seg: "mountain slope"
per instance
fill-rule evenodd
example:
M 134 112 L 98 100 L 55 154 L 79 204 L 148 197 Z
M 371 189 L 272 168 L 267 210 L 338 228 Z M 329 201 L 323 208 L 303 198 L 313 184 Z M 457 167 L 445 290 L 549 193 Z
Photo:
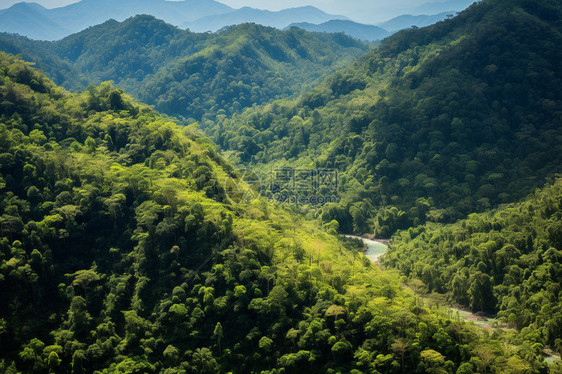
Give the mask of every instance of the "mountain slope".
M 113 80 L 118 83 L 129 78 L 135 78 L 141 80 L 147 75 L 152 74 L 162 67 L 179 57 L 195 53 L 205 48 L 212 36 L 208 35 L 190 33 L 157 19 L 152 16 L 140 15 L 121 22 L 111 20 L 77 33 L 51 44 L 51 48 L 58 56 L 71 64 L 87 78 L 89 82 L 96 83 L 107 80 Z
M 485 311 L 498 314 L 501 320 L 528 335 L 540 334 L 539 340 L 562 351 L 559 339 L 562 328 L 562 299 L 560 293 L 560 284 L 562 277 L 562 180 L 558 180 L 552 185 L 538 191 L 523 202 L 502 208 L 486 214 L 472 214 L 468 218 L 453 225 L 444 226 L 432 224 L 408 230 L 394 236 L 392 247 L 384 258 L 385 264 L 396 267 L 410 277 L 422 279 L 429 291 L 447 292 L 453 301 L 471 308 L 475 311 Z
M 47 75 L 68 89 L 74 90 L 83 89 L 86 85 L 84 81 L 80 78 L 81 74 L 74 69 L 72 65 L 62 59 L 54 52 L 51 44 L 32 40 L 22 36 L 17 35 L 0 33 L 0 51 L 16 55 L 18 54 L 27 61 L 33 61 L 39 67 L 44 70 Z
M 182 30 L 149 16 L 136 16 L 123 22 L 109 21 L 56 42 L 34 42 L 8 35 L 0 36 L 0 40 L 12 50 L 25 53 L 43 69 L 55 78 L 63 73 L 52 66 L 69 65 L 82 79 L 95 84 L 109 80 L 166 114 L 201 120 L 205 114 L 212 118 L 222 109 L 228 114 L 238 112 L 247 107 L 302 92 L 334 71 L 348 64 L 369 49 L 366 44 L 346 36 L 309 33 L 301 30 L 282 31 L 257 25 L 240 25 L 215 34 L 204 33 L 198 34 Z M 56 82 L 70 81 L 76 77 L 70 73 Z
M 8 373 L 89 372 L 112 373 L 215 373 L 219 372 L 276 373 L 376 372 L 424 372 L 443 365 L 451 371 L 474 369 L 482 356 L 498 359 L 485 365 L 504 373 L 522 364 L 546 371 L 539 354 L 528 347 L 513 349 L 480 336 L 472 326 L 433 313 L 400 288 L 397 277 L 361 260 L 348 243 L 324 232 L 315 222 L 309 222 L 261 199 L 233 200 L 233 193 L 250 189 L 195 128 L 175 125 L 143 105 L 136 104 L 109 84 L 89 87 L 86 93 L 69 94 L 21 61 L 0 52 L 0 219 L 2 234 L 0 241 L 0 344 L 0 371 Z
M 221 111 L 230 114 L 241 112 L 245 108 L 302 92 L 334 71 L 350 63 L 367 49 L 367 45 L 343 35 L 328 35 L 308 33 L 301 30 L 281 31 L 252 24 L 243 24 L 218 34 L 209 47 L 196 54 L 179 60 L 161 69 L 155 74 L 144 79 L 140 86 L 135 83 L 127 86 L 141 99 L 155 104 L 158 109 L 170 115 L 179 115 L 196 119 L 213 118 Z
M 320 24 L 316 24 L 308 22 L 296 23 L 289 25 L 289 27 L 298 27 L 311 32 L 326 32 L 331 33 L 342 32 L 355 38 L 367 41 L 373 41 L 380 40 L 390 35 L 390 33 L 383 28 L 371 25 L 362 24 L 347 20 L 331 20 Z
M 236 152 L 243 161 L 263 168 L 302 165 L 336 168 L 341 172 L 341 204 L 323 210 L 325 220 L 337 219 L 343 231 L 360 233 L 373 230 L 381 237 L 426 220 L 441 221 L 455 220 L 469 213 L 522 198 L 534 188 L 543 184 L 546 177 L 560 171 L 562 160 L 560 116 L 562 105 L 562 94 L 558 87 L 562 81 L 562 53 L 556 46 L 562 44 L 562 3 L 547 1 L 510 0 L 506 1 L 485 1 L 472 6 L 455 18 L 424 29 L 403 31 L 388 38 L 376 49 L 353 66 L 328 78 L 323 85 L 293 101 L 284 101 L 246 112 L 242 115 L 220 121 L 206 130 L 224 149 Z M 238 146 L 245 137 L 268 140 L 250 149 Z
M 227 13 L 203 17 L 193 22 L 186 22 L 182 24 L 182 27 L 188 28 L 192 31 L 197 32 L 216 31 L 226 26 L 237 25 L 244 23 L 253 23 L 282 29 L 293 23 L 301 22 L 322 23 L 333 19 L 346 17 L 330 15 L 312 6 L 302 6 L 304 7 L 292 8 L 279 11 L 274 11 L 262 10 L 248 7 L 244 7 Z

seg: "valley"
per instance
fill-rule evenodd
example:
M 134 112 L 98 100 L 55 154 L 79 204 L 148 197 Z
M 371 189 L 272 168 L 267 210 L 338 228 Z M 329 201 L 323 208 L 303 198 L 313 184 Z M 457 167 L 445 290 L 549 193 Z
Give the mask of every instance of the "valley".
M 369 374 L 405 372 L 451 374 L 491 373 L 562 374 L 562 50 L 562 2 L 558 0 L 483 0 L 456 14 L 423 27 L 405 28 L 373 44 L 341 33 L 314 32 L 316 22 L 329 29 L 337 23 L 358 27 L 307 7 L 299 8 L 308 24 L 282 29 L 242 21 L 254 9 L 234 9 L 217 2 L 139 1 L 151 15 L 129 15 L 133 6 L 123 1 L 110 21 L 88 0 L 50 12 L 36 5 L 13 5 L 27 16 L 82 10 L 98 23 L 82 30 L 79 19 L 68 23 L 68 35 L 60 39 L 54 24 L 36 24 L 53 32 L 55 41 L 35 40 L 9 33 L 0 33 L 0 319 L 0 373 L 152 373 Z M 193 6 L 190 22 L 206 27 L 223 19 L 242 19 L 240 24 L 202 33 L 176 27 Z M 295 12 L 262 11 L 260 15 L 284 24 Z M 357 32 L 379 33 L 377 28 L 358 28 Z

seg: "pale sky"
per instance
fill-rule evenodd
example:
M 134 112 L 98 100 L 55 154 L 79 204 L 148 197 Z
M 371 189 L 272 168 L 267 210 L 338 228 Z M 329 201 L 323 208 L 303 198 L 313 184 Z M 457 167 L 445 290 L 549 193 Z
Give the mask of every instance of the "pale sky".
M 381 21 L 386 20 L 401 14 L 408 14 L 410 10 L 424 3 L 443 0 L 281 0 L 216 0 L 235 8 L 239 8 L 245 6 L 261 9 L 277 10 L 308 5 L 312 5 L 326 12 L 336 15 L 343 15 L 360 22 L 373 23 L 369 21 Z M 67 5 L 78 1 L 76 0 L 26 0 L 36 2 L 47 8 L 53 8 Z M 0 9 L 7 8 L 16 3 L 23 0 L 0 0 Z
M 78 1 L 74 0 L 28 0 L 25 2 L 34 2 L 42 5 L 47 8 L 53 8 L 67 5 Z M 23 2 L 23 0 L 0 0 L 0 9 L 4 9 L 7 8 L 16 3 Z

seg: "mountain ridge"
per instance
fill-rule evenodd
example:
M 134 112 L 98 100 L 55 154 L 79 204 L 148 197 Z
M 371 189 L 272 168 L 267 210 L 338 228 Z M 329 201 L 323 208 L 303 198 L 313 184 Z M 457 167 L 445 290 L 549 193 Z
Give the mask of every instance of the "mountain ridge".
M 63 7 L 50 9 L 42 8 L 40 12 L 37 7 L 29 7 L 34 13 L 43 17 L 44 19 L 37 17 L 40 24 L 44 25 L 38 30 L 28 28 L 34 23 L 25 23 L 18 12 L 21 3 L 15 4 L 11 7 L 0 12 L 0 31 L 15 32 L 33 39 L 59 40 L 67 36 L 111 19 L 122 21 L 138 14 L 150 14 L 158 18 L 164 19 L 169 23 L 177 26 L 188 20 L 192 21 L 207 16 L 231 11 L 233 9 L 226 5 L 213 0 L 183 0 L 179 1 L 151 0 L 132 1 L 128 0 L 110 1 L 106 0 L 98 1 L 83 0 Z M 49 31 L 44 34 L 45 30 Z
M 346 18 L 341 16 L 330 15 L 312 6 L 297 7 L 274 12 L 247 7 L 235 9 L 214 0 L 183 0 L 179 1 L 151 0 L 132 1 L 128 0 L 111 1 L 107 0 L 96 1 L 83 0 L 66 6 L 50 9 L 45 8 L 38 4 L 30 2 L 21 2 L 0 11 L 0 31 L 15 33 L 38 40 L 59 40 L 67 36 L 111 19 L 122 21 L 133 16 L 141 14 L 148 14 L 174 25 L 200 32 L 209 31 L 216 31 L 226 26 L 250 22 L 258 23 L 267 26 L 273 26 L 281 29 L 291 23 L 304 21 L 321 22 L 336 18 Z
M 48 10 L 40 5 L 35 3 L 22 2 L 15 4 L 11 7 L 0 11 L 0 32 L 5 32 L 16 33 L 22 35 L 32 35 L 45 40 L 55 39 L 64 34 L 70 31 L 55 20 L 48 14 Z
M 139 15 L 121 22 L 109 21 L 69 36 L 56 42 L 39 42 L 11 35 L 0 35 L 0 45 L 10 52 L 23 53 L 56 79 L 58 83 L 65 82 L 68 89 L 81 89 L 78 82 L 99 83 L 109 80 L 169 115 L 179 115 L 192 120 L 202 120 L 205 115 L 223 110 L 227 113 L 239 112 L 248 106 L 295 94 L 320 81 L 323 77 L 348 63 L 369 49 L 367 44 L 348 36 L 312 33 L 297 29 L 284 31 L 254 24 L 244 24 L 228 28 L 216 33 L 196 33 L 178 28 L 148 15 Z M 232 62 L 238 61 L 240 66 Z
M 347 19 L 342 16 L 336 16 L 328 14 L 313 6 L 304 6 L 302 7 L 290 8 L 278 11 L 261 10 L 248 7 L 243 7 L 223 14 L 204 17 L 194 22 L 184 22 L 182 26 L 196 32 L 216 31 L 224 27 L 234 25 L 250 22 L 281 29 L 286 28 L 289 24 L 297 22 L 308 21 L 313 23 L 318 22 L 324 22 L 334 18 Z
M 555 140 L 560 134 L 557 117 L 562 101 L 557 85 L 562 79 L 560 51 L 552 47 L 562 42 L 559 23 L 562 7 L 541 0 L 534 5 L 524 0 L 486 1 L 476 3 L 453 18 L 422 29 L 407 29 L 389 37 L 355 64 L 332 75 L 322 85 L 294 100 L 287 100 L 249 110 L 228 120 L 218 119 L 216 124 L 204 130 L 222 147 L 256 168 L 282 167 L 286 164 L 337 168 L 343 175 L 341 203 L 324 209 L 322 214 L 327 223 L 336 218 L 345 233 L 374 232 L 381 237 L 387 237 L 395 231 L 428 220 L 440 222 L 453 221 L 465 215 L 524 197 L 545 178 L 560 170 L 562 150 Z M 239 137 L 258 138 L 266 134 L 271 144 L 258 144 L 251 150 L 237 147 Z M 237 130 L 240 123 L 257 124 L 244 127 L 243 135 Z M 532 96 L 518 94 L 533 91 Z M 523 141 L 527 135 L 533 141 Z
M 414 26 L 419 28 L 420 27 L 426 27 L 449 18 L 450 15 L 454 16 L 457 13 L 448 11 L 432 15 L 402 15 L 381 23 L 379 23 L 376 25 L 392 33 Z
M 248 7 L 235 9 L 213 0 L 198 1 L 194 0 L 169 1 L 163 0 L 143 0 L 139 1 L 123 0 L 116 1 L 102 0 L 98 1 L 82 0 L 66 6 L 48 9 L 34 2 L 20 2 L 0 11 L 0 32 L 16 33 L 37 40 L 58 40 L 111 19 L 122 21 L 135 15 L 148 14 L 182 28 L 188 28 L 195 32 L 216 31 L 224 27 L 250 22 L 283 29 L 292 24 L 305 22 L 317 25 L 336 19 L 350 21 L 347 17 L 329 14 L 311 5 L 275 11 L 264 10 Z M 369 23 L 360 25 L 354 25 L 355 31 L 350 31 L 364 40 L 378 40 L 383 33 L 375 31 Z M 438 21 L 441 17 L 429 16 L 424 18 L 410 19 L 408 24 L 393 25 L 391 32 L 413 25 L 426 26 L 431 20 Z M 324 25 L 328 30 L 317 30 L 322 31 L 334 30 L 332 25 Z M 360 27 L 372 30 L 359 32 Z M 392 20 L 391 25 L 398 21 Z M 341 26 L 335 29 L 341 31 Z
M 382 27 L 358 23 L 350 20 L 330 20 L 320 24 L 316 24 L 307 22 L 295 23 L 290 24 L 287 28 L 294 27 L 298 27 L 308 31 L 319 32 L 326 32 L 331 33 L 338 32 L 342 32 L 355 38 L 367 41 L 373 41 L 380 40 L 390 35 L 388 31 Z

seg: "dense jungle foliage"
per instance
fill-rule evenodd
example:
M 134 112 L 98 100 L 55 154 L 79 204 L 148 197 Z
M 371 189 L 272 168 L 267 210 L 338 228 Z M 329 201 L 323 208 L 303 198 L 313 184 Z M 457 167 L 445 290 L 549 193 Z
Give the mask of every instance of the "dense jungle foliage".
M 285 31 L 253 24 L 245 24 L 224 29 L 216 33 L 195 33 L 177 28 L 151 16 L 139 15 L 122 22 L 111 20 L 55 42 L 35 41 L 14 35 L 0 34 L 0 50 L 13 54 L 21 53 L 24 58 L 34 62 L 56 82 L 68 89 L 83 89 L 86 85 L 111 81 L 138 99 L 155 106 L 157 110 L 172 116 L 184 117 L 199 121 L 210 115 L 236 113 L 248 107 L 303 92 L 336 70 L 345 66 L 368 50 L 367 44 L 342 34 L 311 33 L 297 28 Z
M 516 373 L 523 374 L 562 373 L 562 364 L 544 362 L 544 350 L 562 351 L 561 267 L 562 247 L 562 89 L 562 0 L 483 0 L 451 19 L 423 29 L 409 29 L 394 35 L 365 55 L 368 45 L 343 35 L 310 33 L 296 29 L 281 31 L 252 24 L 227 28 L 217 33 L 197 34 L 175 28 L 150 16 L 137 16 L 123 22 L 110 21 L 56 42 L 40 42 L 0 33 L 0 50 L 19 55 L 0 54 L 0 373 L 356 373 Z M 247 183 L 241 165 L 263 173 L 290 167 L 316 171 L 338 170 L 338 203 L 310 206 L 271 203 Z M 393 237 L 380 269 L 361 255 L 359 241 L 341 236 L 337 232 Z M 496 315 L 500 328 L 482 329 L 433 304 L 438 294 L 475 312 Z M 29 60 L 72 93 L 54 83 L 22 58 Z M 125 93 L 123 89 L 151 105 L 140 104 Z
M 283 100 L 248 110 L 232 117 L 220 116 L 205 124 L 204 130 L 234 161 L 264 169 L 289 165 L 317 168 L 336 168 L 341 174 L 340 204 L 325 207 L 321 213 L 326 222 L 337 219 L 341 231 L 358 233 L 373 232 L 380 237 L 388 237 L 395 231 L 428 221 L 451 222 L 477 211 L 483 211 L 499 204 L 517 201 L 545 183 L 545 178 L 559 172 L 562 161 L 562 64 L 562 33 L 562 5 L 561 1 L 485 0 L 472 6 L 454 18 L 423 29 L 406 30 L 392 36 L 352 66 L 329 77 L 322 85 L 294 100 Z
M 427 291 L 446 292 L 453 301 L 478 311 L 496 313 L 508 325 L 519 330 L 529 339 L 554 347 L 562 352 L 562 299 L 561 295 L 562 269 L 562 179 L 520 203 L 504 207 L 492 212 L 480 214 L 473 213 L 466 219 L 452 225 L 429 224 L 400 232 L 393 237 L 393 245 L 384 258 L 385 264 L 398 268 L 407 276 L 422 280 Z
M 400 287 L 397 274 L 374 267 L 349 244 L 324 231 L 315 221 L 306 221 L 259 198 L 239 205 L 232 200 L 228 181 L 238 181 L 231 167 L 214 151 L 214 146 L 192 127 L 180 127 L 145 106 L 134 103 L 118 89 L 106 84 L 71 95 L 17 58 L 0 53 L 0 170 L 1 174 L 0 315 L 1 372 L 6 373 L 298 373 L 398 373 L 403 371 L 445 373 L 548 371 L 538 346 L 519 340 L 516 347 L 480 334 L 473 325 L 435 313 Z M 249 187 L 239 183 L 238 190 Z

